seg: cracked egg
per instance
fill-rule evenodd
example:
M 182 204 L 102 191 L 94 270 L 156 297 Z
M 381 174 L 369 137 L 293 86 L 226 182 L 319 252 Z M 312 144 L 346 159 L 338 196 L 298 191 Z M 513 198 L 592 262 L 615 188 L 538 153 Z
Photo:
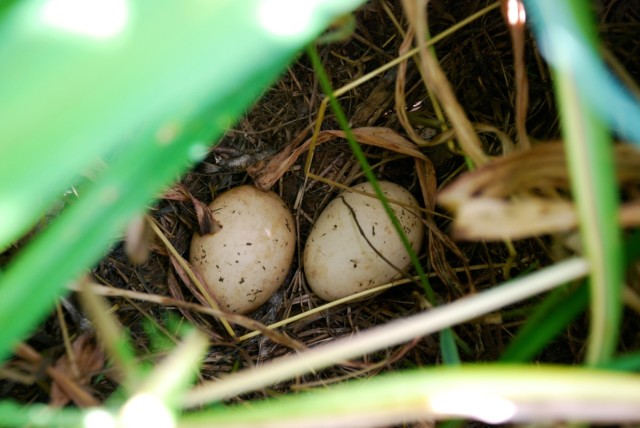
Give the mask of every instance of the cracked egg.
M 304 249 L 303 260 L 304 271 L 307 282 L 315 294 L 327 301 L 333 301 L 389 282 L 399 277 L 396 267 L 402 270 L 407 269 L 412 262 L 382 204 L 378 199 L 346 190 L 330 202 L 318 218 L 309 235 Z M 388 199 L 400 202 L 406 206 L 391 203 L 392 208 L 411 244 L 414 251 L 418 252 L 422 244 L 424 233 L 424 227 L 419 211 L 410 208 L 419 206 L 417 201 L 409 191 L 395 183 L 380 181 L 380 186 Z M 373 195 L 374 191 L 370 183 L 366 182 L 350 188 Z

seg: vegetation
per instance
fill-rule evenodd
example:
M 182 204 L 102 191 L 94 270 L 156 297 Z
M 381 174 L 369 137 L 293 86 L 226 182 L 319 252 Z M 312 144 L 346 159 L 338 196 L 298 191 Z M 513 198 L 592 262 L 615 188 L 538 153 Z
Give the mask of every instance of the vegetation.
M 635 326 L 639 311 L 637 206 L 640 166 L 637 86 L 640 62 L 624 53 L 637 47 L 637 12 L 619 2 L 606 2 L 591 11 L 583 2 L 498 1 L 478 7 L 467 2 L 359 0 L 138 3 L 112 0 L 93 10 L 75 1 L 7 2 L 0 8 L 1 105 L 0 150 L 0 354 L 0 412 L 3 426 L 339 426 L 416 426 L 436 419 L 452 427 L 473 419 L 487 423 L 564 421 L 611 424 L 640 421 L 640 347 Z M 375 181 L 385 178 L 403 184 L 423 201 L 428 245 L 412 256 L 412 271 L 393 283 L 331 303 L 323 303 L 306 288 L 299 252 L 314 221 L 335 192 L 363 178 L 372 182 L 392 219 L 394 214 Z M 197 274 L 186 261 L 191 236 L 207 219 L 206 204 L 221 190 L 249 182 L 278 192 L 293 211 L 299 240 L 296 261 L 284 287 L 262 308 L 249 316 L 223 313 L 206 293 Z

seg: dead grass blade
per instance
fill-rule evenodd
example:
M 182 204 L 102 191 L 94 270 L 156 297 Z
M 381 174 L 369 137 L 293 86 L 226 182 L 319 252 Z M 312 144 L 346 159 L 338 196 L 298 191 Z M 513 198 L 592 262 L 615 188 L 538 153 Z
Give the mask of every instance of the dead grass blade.
M 427 20 L 426 13 L 428 1 L 424 0 L 419 1 L 403 0 L 403 5 L 407 19 L 414 31 L 416 40 L 419 50 L 419 57 L 418 66 L 423 68 L 423 75 L 426 86 L 432 90 L 440 101 L 458 137 L 458 142 L 467 156 L 478 166 L 485 164 L 489 160 L 484 152 L 480 141 L 464 110 L 458 101 L 451 85 L 437 60 L 429 51 L 426 44 L 427 37 L 426 24 Z
M 559 143 L 546 143 L 535 146 L 529 151 L 515 153 L 493 161 L 475 171 L 466 173 L 440 192 L 438 203 L 455 213 L 453 234 L 456 239 L 475 240 L 491 240 L 516 239 L 569 230 L 576 227 L 577 220 L 573 204 L 568 196 L 570 190 L 564 147 Z M 636 198 L 624 203 L 621 210 L 620 220 L 623 226 L 634 226 L 640 224 L 638 192 L 637 186 L 640 179 L 640 152 L 628 145 L 616 145 L 616 158 L 618 181 L 623 188 L 629 189 L 629 195 L 635 194 Z
M 298 351 L 306 349 L 306 347 L 301 343 L 264 325 L 258 321 L 240 314 L 225 313 L 218 309 L 211 308 L 205 303 L 201 305 L 174 298 L 152 294 L 120 289 L 106 286 L 94 283 L 84 285 L 88 290 L 96 295 L 107 297 L 120 297 L 154 303 L 159 305 L 179 308 L 184 310 L 183 314 L 190 317 L 193 312 L 212 316 L 220 318 L 224 317 L 230 322 L 250 330 L 254 330 L 259 332 L 274 342 Z M 202 323 L 194 320 L 193 324 L 202 328 Z M 215 336 L 215 340 L 221 340 L 220 336 Z M 211 335 L 211 331 L 205 331 L 204 333 Z
M 192 284 L 187 274 L 174 257 L 170 256 L 170 260 L 173 270 L 169 269 L 167 276 L 167 282 L 168 290 L 173 299 L 186 302 L 188 301 L 183 294 L 177 275 L 190 292 L 200 304 L 206 307 L 210 306 L 207 301 L 197 288 Z M 190 323 L 201 327 L 209 336 L 213 340 L 221 340 L 222 338 L 211 323 L 203 317 L 194 314 L 189 310 L 182 306 L 176 307 Z
M 359 143 L 378 147 L 423 160 L 428 159 L 411 142 L 390 128 L 378 127 L 364 127 L 352 129 L 354 139 Z M 259 169 L 253 169 L 249 171 L 257 187 L 264 190 L 270 189 L 297 160 L 299 156 L 310 148 L 313 136 L 294 149 L 290 146 L 284 149 L 267 163 Z M 316 145 L 339 138 L 346 138 L 345 132 L 337 130 L 326 130 L 320 132 L 317 137 Z
M 87 289 L 87 285 L 90 281 L 88 277 L 83 277 L 76 282 L 76 286 L 78 291 L 78 297 L 83 308 L 94 327 L 99 340 L 113 365 L 118 370 L 116 375 L 124 388 L 129 393 L 135 390 L 135 384 L 140 378 L 141 373 L 137 364 L 132 348 L 127 344 L 123 346 L 123 337 L 126 337 L 123 326 L 117 316 L 111 311 L 109 306 L 106 301 L 99 296 L 94 294 Z
M 515 90 L 516 98 L 515 103 L 516 125 L 519 149 L 525 150 L 531 147 L 526 128 L 526 119 L 529 101 L 528 86 L 528 81 L 525 64 L 525 14 L 523 2 L 518 1 L 503 1 L 503 6 L 502 11 L 508 26 L 512 40 L 516 87 Z
M 400 124 L 411 140 L 418 146 L 428 146 L 433 145 L 430 141 L 424 140 L 414 128 L 411 123 L 408 116 L 408 108 L 406 100 L 406 93 L 405 89 L 406 83 L 406 77 L 408 65 L 408 59 L 404 59 L 398 66 L 398 69 L 395 86 L 395 110 Z M 413 35 L 412 29 L 408 30 L 399 48 L 399 57 L 403 57 L 412 47 Z
M 174 200 L 184 202 L 190 202 L 193 204 L 198 222 L 198 234 L 203 235 L 210 234 L 218 232 L 221 228 L 221 226 L 214 217 L 213 214 L 208 205 L 194 197 L 188 189 L 183 184 L 177 184 L 163 195 L 164 199 Z
M 104 352 L 96 345 L 94 335 L 88 332 L 79 336 L 74 340 L 72 345 L 73 359 L 73 365 L 69 354 L 65 354 L 57 360 L 54 366 L 56 370 L 61 373 L 65 373 L 76 382 L 74 384 L 70 384 L 67 377 L 55 376 L 51 389 L 50 398 L 50 404 L 53 406 L 63 406 L 72 401 L 79 406 L 89 406 L 96 405 L 96 400 L 87 400 L 85 393 L 77 394 L 78 388 L 83 388 L 88 385 L 93 375 L 104 366 L 105 358 Z M 72 364 L 75 370 L 72 370 Z
M 151 217 L 147 217 L 149 224 L 156 235 L 163 243 L 169 252 L 170 258 L 174 266 L 178 266 L 177 271 L 179 275 L 184 273 L 184 278 L 188 279 L 187 284 L 193 284 L 192 291 L 199 291 L 194 295 L 204 298 L 207 304 L 214 309 L 220 310 L 220 306 L 212 295 L 208 292 L 204 281 L 190 265 L 176 250 L 155 221 Z M 223 316 L 220 320 L 225 329 L 231 337 L 235 338 L 236 334 Z
M 130 261 L 135 265 L 141 265 L 148 261 L 153 235 L 145 220 L 144 215 L 136 215 L 129 223 L 126 229 L 124 240 L 124 249 Z
M 47 365 L 44 370 L 51 378 L 60 390 L 75 404 L 80 407 L 94 407 L 100 405 L 100 402 L 94 397 L 66 371 L 54 366 Z M 16 355 L 34 366 L 34 371 L 41 369 L 45 361 L 42 355 L 25 343 L 20 343 L 14 350 Z
M 567 260 L 504 285 L 456 301 L 439 307 L 362 331 L 355 335 L 340 338 L 297 355 L 289 355 L 274 359 L 258 367 L 233 373 L 224 379 L 199 385 L 185 395 L 184 405 L 188 407 L 198 406 L 227 398 L 250 391 L 337 363 L 381 349 L 401 344 L 469 320 L 554 288 L 560 283 L 584 276 L 588 271 L 588 264 L 583 259 L 576 258 Z
M 493 125 L 481 123 L 473 123 L 472 126 L 477 133 L 486 133 L 493 134 L 500 141 L 502 148 L 502 154 L 505 155 L 515 151 L 514 143 L 508 135 Z M 456 129 L 448 129 L 435 136 L 428 143 L 432 146 L 445 143 L 456 137 Z
M 437 191 L 437 180 L 435 168 L 433 164 L 429 159 L 427 161 L 415 159 L 416 170 L 419 180 L 427 214 L 425 217 L 425 221 L 427 228 L 427 246 L 428 258 L 432 266 L 435 273 L 444 284 L 455 287 L 461 295 L 464 293 L 457 275 L 454 269 L 448 261 L 445 251 L 445 247 L 449 249 L 462 261 L 469 285 L 471 282 L 471 277 L 466 257 L 453 241 L 444 233 L 439 229 L 432 215 L 428 214 L 435 212 L 436 197 Z
M 396 73 L 391 70 L 385 73 L 376 86 L 353 114 L 348 124 L 354 128 L 366 126 L 373 126 L 387 109 L 393 99 L 393 92 L 388 88 L 392 87 L 394 78 Z

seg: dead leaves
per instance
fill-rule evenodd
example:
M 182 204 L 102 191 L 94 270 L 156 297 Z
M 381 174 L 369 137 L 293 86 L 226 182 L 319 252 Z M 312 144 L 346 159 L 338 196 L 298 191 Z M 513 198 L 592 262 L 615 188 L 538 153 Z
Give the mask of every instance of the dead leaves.
M 190 202 L 193 204 L 198 222 L 198 234 L 203 235 L 214 233 L 220 230 L 222 226 L 216 221 L 211 210 L 209 209 L 208 205 L 194 197 L 184 185 L 180 184 L 176 184 L 168 191 L 163 196 L 164 199 L 186 202 Z
M 299 156 L 310 148 L 312 141 L 311 137 L 297 147 L 289 146 L 276 155 L 265 165 L 249 170 L 249 174 L 253 177 L 255 184 L 260 189 L 267 190 L 271 188 L 297 160 Z M 415 145 L 390 128 L 378 127 L 353 128 L 352 133 L 356 141 L 360 143 L 378 147 L 424 160 L 428 158 L 418 150 Z M 317 145 L 338 138 L 346 138 L 345 132 L 337 130 L 326 130 L 319 133 L 317 139 Z
M 96 344 L 95 339 L 92 333 L 84 333 L 76 338 L 72 345 L 72 350 L 71 354 L 66 354 L 57 360 L 54 366 L 56 370 L 51 374 L 54 380 L 51 390 L 50 399 L 50 404 L 54 406 L 63 406 L 73 400 L 77 405 L 94 406 L 98 404 L 96 400 L 92 397 L 88 398 L 86 393 L 83 389 L 90 381 L 92 376 L 103 367 L 105 360 L 105 356 L 101 349 Z M 64 373 L 69 374 L 73 382 L 68 382 L 68 377 L 54 376 L 55 373 Z
M 42 373 L 46 373 L 52 380 L 50 392 L 50 405 L 61 407 L 71 402 L 80 407 L 91 407 L 100 405 L 99 401 L 93 396 L 88 387 L 91 379 L 104 366 L 105 358 L 104 352 L 96 343 L 93 333 L 83 333 L 73 341 L 70 351 L 61 356 L 53 365 L 48 364 L 46 360 L 42 355 L 25 343 L 19 344 L 14 351 L 16 355 L 24 362 L 23 366 L 29 367 L 34 379 L 38 378 Z
M 469 240 L 490 240 L 517 239 L 569 230 L 577 226 L 577 217 L 570 196 L 570 186 L 564 149 L 562 143 L 542 143 L 526 151 L 522 151 L 497 159 L 474 171 L 464 174 L 439 194 L 438 202 L 455 214 L 453 234 L 455 238 Z M 621 208 L 620 221 L 623 226 L 640 225 L 640 200 L 637 193 L 640 180 L 640 152 L 628 145 L 616 145 L 616 168 L 619 185 L 630 195 L 635 194 L 636 198 L 624 203 Z
M 461 261 L 467 276 L 468 283 L 471 284 L 470 275 L 466 258 L 451 238 L 441 231 L 437 225 L 432 215 L 427 215 L 425 221 L 427 228 L 427 249 L 428 257 L 435 273 L 444 284 L 450 285 L 460 289 L 458 277 L 446 256 L 445 248 L 450 250 Z M 437 187 L 436 171 L 433 163 L 429 160 L 425 161 L 416 159 L 415 161 L 417 174 L 419 179 L 425 208 L 430 212 L 435 212 L 435 207 Z

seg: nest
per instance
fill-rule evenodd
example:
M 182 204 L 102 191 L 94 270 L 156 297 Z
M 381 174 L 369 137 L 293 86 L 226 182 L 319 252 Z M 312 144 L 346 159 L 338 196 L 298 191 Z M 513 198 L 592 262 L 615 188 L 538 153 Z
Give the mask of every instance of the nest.
M 341 189 L 330 182 L 349 185 L 362 180 L 361 169 L 343 137 L 334 115 L 328 111 L 321 125 L 320 143 L 315 147 L 310 171 L 325 180 L 305 176 L 306 143 L 310 138 L 324 97 L 307 56 L 301 56 L 285 71 L 279 80 L 206 157 L 152 208 L 149 214 L 158 229 L 144 232 L 148 226 L 138 226 L 133 235 L 149 233 L 142 264 L 132 262 L 132 251 L 119 243 L 92 271 L 95 282 L 116 289 L 111 309 L 130 334 L 136 347 L 151 360 L 162 357 L 162 351 L 150 351 L 149 326 L 170 338 L 175 337 L 169 326 L 186 320 L 200 327 L 212 340 L 199 377 L 209 380 L 298 350 L 308 348 L 424 310 L 425 303 L 421 287 L 411 282 L 370 298 L 314 312 L 271 332 L 262 327 L 308 312 L 324 304 L 307 287 L 301 265 L 302 246 L 319 213 Z M 569 253 L 564 234 L 544 229 L 522 234 L 514 243 L 451 240 L 451 213 L 435 203 L 437 194 L 465 170 L 465 160 L 444 129 L 414 60 L 378 73 L 338 98 L 360 140 L 379 138 L 383 143 L 362 145 L 377 177 L 404 185 L 421 201 L 425 195 L 423 179 L 428 176 L 429 244 L 420 255 L 440 304 L 498 284 L 534 266 L 547 265 Z M 206 206 L 214 196 L 227 189 L 255 181 L 279 194 L 295 215 L 299 246 L 287 281 L 265 306 L 248 316 L 228 319 L 240 340 L 230 337 L 218 318 L 200 309 L 206 306 L 194 296 L 192 282 L 177 259 L 187 258 L 192 234 L 206 224 Z M 499 8 L 495 8 L 434 44 L 438 59 L 455 96 L 478 133 L 485 154 L 500 156 L 518 136 L 515 111 L 516 84 L 511 35 Z M 317 48 L 334 88 L 340 88 L 395 60 L 403 50 L 407 24 L 400 5 L 392 1 L 373 1 L 355 13 L 356 31 L 347 39 Z M 413 366 L 435 365 L 441 363 L 437 336 L 419 339 L 277 385 L 253 396 L 272 395 Z M 536 300 L 455 327 L 462 361 L 493 361 L 499 357 Z M 525 127 L 535 148 L 537 141 L 559 140 L 560 133 L 549 73 L 528 30 L 524 33 L 524 57 L 530 93 Z M 628 2 L 604 1 L 598 7 L 597 17 L 604 46 L 636 82 L 640 79 L 638 13 Z M 487 1 L 454 1 L 432 0 L 429 7 L 429 29 L 432 35 L 441 34 L 462 20 L 492 4 Z M 571 364 L 581 360 L 588 327 L 579 319 L 538 357 L 542 362 Z M 64 328 L 53 315 L 28 342 L 33 348 L 57 360 L 63 353 L 61 331 L 68 327 L 72 333 L 80 328 L 72 319 Z M 51 400 L 50 392 L 33 382 L 1 381 L 1 395 L 16 397 L 25 402 Z M 108 371 L 101 371 L 105 376 L 90 386 L 99 401 L 111 395 L 119 380 Z M 398 141 L 411 142 L 418 138 L 425 142 L 414 157 L 391 144 Z M 518 173 L 510 169 L 507 176 L 485 171 L 491 186 Z M 480 193 L 507 195 L 492 189 L 474 187 L 467 197 L 477 197 Z M 138 301 L 132 293 L 166 297 L 160 301 Z M 426 160 L 422 178 L 414 160 L 422 155 Z M 85 354 L 98 354 L 96 346 L 83 344 Z M 541 198 L 541 189 L 525 189 Z M 262 334 L 243 337 L 257 328 Z M 543 170 L 535 177 L 545 177 L 548 171 Z M 403 105 L 398 109 L 398 90 Z M 638 176 L 629 180 L 637 186 Z

